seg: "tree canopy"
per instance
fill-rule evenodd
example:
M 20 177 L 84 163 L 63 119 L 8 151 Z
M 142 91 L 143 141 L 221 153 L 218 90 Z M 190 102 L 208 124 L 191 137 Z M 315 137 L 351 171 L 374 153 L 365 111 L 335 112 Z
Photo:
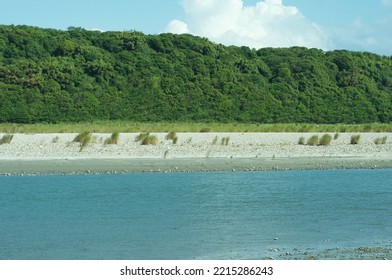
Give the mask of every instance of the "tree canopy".
M 245 47 L 224 46 L 196 36 L 171 34 L 147 35 L 135 31 L 125 32 L 109 32 L 89 31 L 79 28 L 71 27 L 66 31 L 25 26 L 0 26 L 0 122 L 30 123 L 45 122 L 73 122 L 99 120 L 231 122 L 276 123 L 364 123 L 378 122 L 385 123 L 392 121 L 392 58 L 365 52 L 354 52 L 342 50 L 327 52 L 321 50 L 298 47 L 278 49 L 274 48 L 252 49 Z

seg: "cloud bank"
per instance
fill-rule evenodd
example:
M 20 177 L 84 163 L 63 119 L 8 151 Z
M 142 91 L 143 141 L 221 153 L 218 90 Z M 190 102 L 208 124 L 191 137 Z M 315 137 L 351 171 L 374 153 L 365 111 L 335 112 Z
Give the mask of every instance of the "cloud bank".
M 171 21 L 166 28 L 165 32 L 179 34 L 188 33 L 199 36 L 206 37 L 215 42 L 227 45 L 248 46 L 252 48 L 273 47 L 282 47 L 299 46 L 319 48 L 325 50 L 329 49 L 329 44 L 328 37 L 321 29 L 318 25 L 305 18 L 298 8 L 284 5 L 281 0 L 267 0 L 259 1 L 255 6 L 245 6 L 243 0 L 182 0 L 182 5 L 184 9 L 186 17 L 184 21 L 178 20 Z

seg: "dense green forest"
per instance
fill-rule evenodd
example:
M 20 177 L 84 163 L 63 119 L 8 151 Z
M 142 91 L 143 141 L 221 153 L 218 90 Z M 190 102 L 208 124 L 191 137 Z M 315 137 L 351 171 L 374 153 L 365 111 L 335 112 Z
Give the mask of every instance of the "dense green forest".
M 283 49 L 265 48 L 257 50 L 246 47 L 223 46 L 195 36 L 166 34 L 154 35 L 145 35 L 139 32 L 109 32 L 89 31 L 79 28 L 70 28 L 66 31 L 25 26 L 0 26 L 0 122 L 30 123 L 45 122 L 73 122 L 98 120 L 167 121 L 282 123 L 368 123 L 377 122 L 386 123 L 392 121 L 392 57 L 381 56 L 370 53 L 343 51 L 326 51 L 296 47 Z

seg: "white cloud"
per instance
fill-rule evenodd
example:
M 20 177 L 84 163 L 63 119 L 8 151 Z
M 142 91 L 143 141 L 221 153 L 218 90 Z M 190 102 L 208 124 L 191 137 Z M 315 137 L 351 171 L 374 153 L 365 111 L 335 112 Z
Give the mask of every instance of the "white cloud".
M 172 20 L 166 28 L 166 32 L 173 33 L 182 34 L 189 33 L 189 31 L 186 23 L 183 22 L 179 20 Z
M 390 27 L 392 24 L 392 18 L 384 18 L 371 23 L 367 23 L 360 19 L 355 20 L 353 23 L 347 26 L 337 28 L 331 31 L 331 36 L 339 49 L 344 48 L 357 51 L 368 51 L 385 55 L 392 55 L 392 33 Z
M 270 47 L 282 47 L 297 46 L 314 47 L 324 49 L 329 49 L 329 45 L 328 38 L 318 25 L 306 19 L 298 8 L 284 5 L 281 0 L 269 0 L 259 1 L 255 6 L 245 6 L 243 0 L 181 0 L 185 11 L 186 17 L 186 21 L 175 20 L 171 21 L 165 31 L 173 33 L 189 33 L 208 38 L 213 41 L 227 45 L 248 46 L 253 48 Z

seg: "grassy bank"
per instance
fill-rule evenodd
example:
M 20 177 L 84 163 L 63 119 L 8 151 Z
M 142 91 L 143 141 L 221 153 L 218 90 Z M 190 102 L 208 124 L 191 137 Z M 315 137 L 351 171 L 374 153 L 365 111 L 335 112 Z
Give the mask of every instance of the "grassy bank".
M 111 133 L 114 131 L 125 133 L 138 132 L 168 132 L 172 131 L 181 132 L 273 132 L 392 132 L 392 124 L 357 124 L 353 125 L 345 124 L 325 124 L 321 125 L 311 124 L 257 124 L 235 123 L 167 123 L 163 122 L 159 123 L 142 123 L 122 121 L 99 121 L 90 123 L 71 123 L 49 124 L 24 124 L 0 123 L 0 133 L 78 133 L 82 131 L 89 131 L 97 133 Z

